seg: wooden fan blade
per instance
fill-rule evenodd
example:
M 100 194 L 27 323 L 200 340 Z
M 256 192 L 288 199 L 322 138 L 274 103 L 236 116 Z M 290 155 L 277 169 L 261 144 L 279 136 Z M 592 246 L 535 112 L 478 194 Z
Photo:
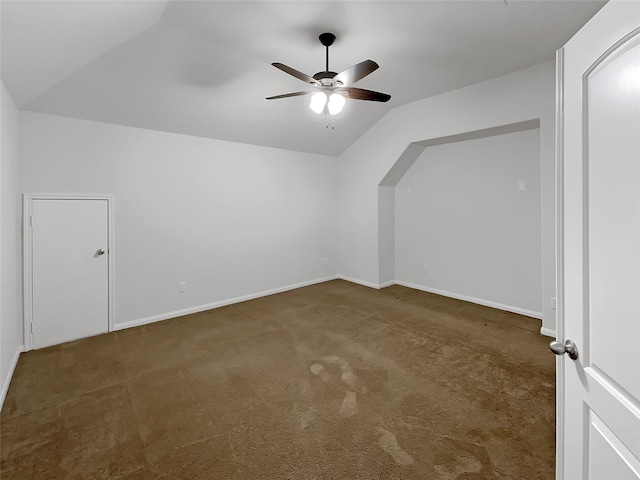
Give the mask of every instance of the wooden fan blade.
M 346 88 L 337 89 L 340 92 L 344 92 L 349 96 L 347 97 L 353 99 L 364 100 L 382 102 L 386 102 L 390 100 L 391 96 L 387 94 L 369 90 L 353 87 L 348 87 Z
M 337 74 L 334 78 L 334 82 L 337 81 L 341 82 L 344 86 L 348 86 L 363 78 L 379 68 L 379 65 L 375 62 L 371 60 L 365 60 Z
M 271 64 L 277 68 L 305 82 L 314 85 L 318 83 L 314 78 L 307 75 L 301 72 L 281 63 L 275 62 Z
M 268 100 L 285 98 L 299 96 L 305 95 L 310 93 L 312 92 L 300 91 L 299 92 L 295 92 L 291 93 L 278 95 L 265 98 Z

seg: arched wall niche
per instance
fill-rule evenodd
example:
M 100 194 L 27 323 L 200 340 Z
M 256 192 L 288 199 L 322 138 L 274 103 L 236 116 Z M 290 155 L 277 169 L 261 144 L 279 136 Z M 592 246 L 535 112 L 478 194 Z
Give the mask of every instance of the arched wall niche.
M 491 129 L 540 120 L 540 168 L 542 219 L 543 318 L 541 332 L 551 336 L 555 335 L 556 312 L 554 307 L 556 267 L 555 262 L 556 230 L 555 226 L 556 206 L 555 128 L 557 111 L 555 102 L 556 70 L 554 62 L 547 62 L 542 64 L 411 103 L 395 107 L 344 152 L 340 155 L 338 165 L 340 208 L 337 218 L 337 264 L 343 278 L 374 288 L 379 288 L 394 282 L 395 261 L 391 253 L 393 242 L 389 235 L 393 219 L 391 212 L 393 187 L 404 172 L 426 147 L 422 142 L 450 141 L 473 132 L 477 135 L 490 133 Z M 429 150 L 457 148 L 458 144 L 433 146 Z M 481 142 L 488 139 L 480 138 L 471 142 Z
M 497 136 L 540 128 L 540 118 L 535 118 L 528 120 L 504 125 L 419 141 L 409 143 L 402 153 L 393 164 L 378 185 L 378 230 L 379 282 L 381 287 L 397 283 L 415 287 L 413 283 L 404 281 L 397 276 L 396 265 L 396 194 L 395 189 L 424 151 L 429 147 Z M 533 288 L 536 297 L 540 296 L 538 305 L 533 306 L 531 301 L 525 303 L 527 308 L 473 296 L 467 296 L 463 293 L 451 292 L 447 290 L 446 294 L 459 298 L 473 301 L 542 319 L 542 268 L 534 281 L 539 283 Z M 539 151 L 540 147 L 538 134 L 537 143 L 537 166 L 541 169 Z M 542 206 L 538 198 L 537 215 L 541 217 L 541 210 Z M 424 290 L 444 293 L 434 289 L 424 288 Z M 538 239 L 542 240 L 538 225 Z M 538 197 L 540 193 L 538 182 Z

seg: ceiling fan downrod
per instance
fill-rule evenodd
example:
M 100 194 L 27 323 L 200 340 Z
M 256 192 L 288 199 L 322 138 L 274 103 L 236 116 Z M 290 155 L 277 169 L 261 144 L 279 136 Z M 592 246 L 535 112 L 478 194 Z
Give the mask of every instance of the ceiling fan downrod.
M 325 46 L 326 52 L 326 66 L 325 71 L 329 72 L 329 47 L 335 42 L 336 36 L 331 33 L 327 32 L 319 35 L 319 39 L 322 45 Z

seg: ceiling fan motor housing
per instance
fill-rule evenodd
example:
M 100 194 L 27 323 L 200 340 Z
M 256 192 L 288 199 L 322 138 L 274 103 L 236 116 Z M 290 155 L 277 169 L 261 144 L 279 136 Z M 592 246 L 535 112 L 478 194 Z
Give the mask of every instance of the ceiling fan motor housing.
M 323 86 L 336 86 L 342 85 L 342 82 L 335 82 L 335 85 L 333 79 L 337 74 L 337 72 L 329 71 L 321 71 L 312 76 L 316 80 Z

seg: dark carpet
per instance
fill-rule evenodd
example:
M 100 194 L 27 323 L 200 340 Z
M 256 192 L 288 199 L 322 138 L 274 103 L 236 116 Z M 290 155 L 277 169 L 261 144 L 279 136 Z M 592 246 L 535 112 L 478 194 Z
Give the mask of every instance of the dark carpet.
M 21 354 L 1 415 L 1 475 L 2 480 L 53 479 L 187 479 L 554 479 L 554 420 L 555 360 L 548 350 L 548 339 L 539 334 L 539 320 L 397 286 L 376 290 L 337 280 L 239 304 Z

